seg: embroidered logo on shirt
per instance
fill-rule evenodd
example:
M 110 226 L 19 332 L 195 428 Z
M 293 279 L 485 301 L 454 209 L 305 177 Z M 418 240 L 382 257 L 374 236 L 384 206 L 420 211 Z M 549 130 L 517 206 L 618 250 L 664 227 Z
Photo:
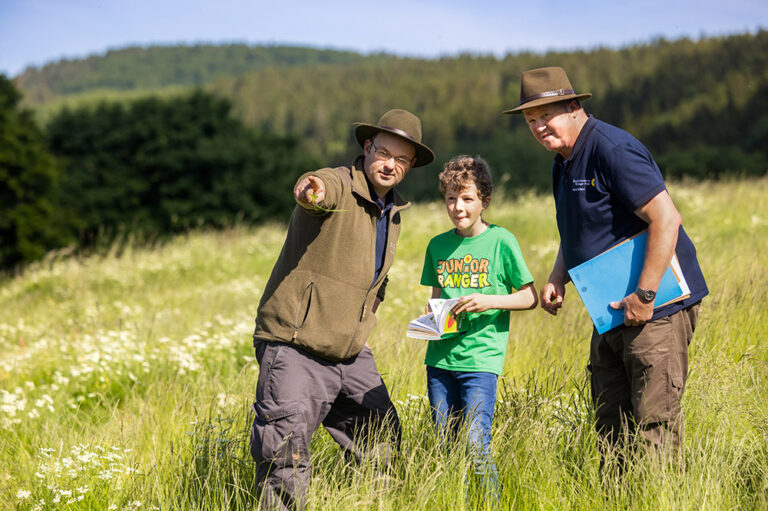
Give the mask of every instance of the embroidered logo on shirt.
M 572 182 L 572 191 L 585 191 L 587 186 L 591 184 L 594 186 L 594 183 L 591 183 L 590 180 L 586 179 L 574 179 Z

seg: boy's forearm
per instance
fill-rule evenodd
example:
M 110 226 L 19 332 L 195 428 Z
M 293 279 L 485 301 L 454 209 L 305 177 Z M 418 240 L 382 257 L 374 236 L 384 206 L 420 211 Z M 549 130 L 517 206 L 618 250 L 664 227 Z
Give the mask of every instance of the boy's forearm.
M 533 282 L 521 287 L 517 292 L 509 294 L 501 295 L 487 295 L 480 293 L 473 293 L 462 297 L 460 303 L 453 309 L 455 313 L 468 312 L 482 312 L 493 309 L 506 310 L 525 310 L 533 308 L 537 305 L 538 300 Z
M 498 295 L 498 307 L 495 308 L 506 310 L 528 310 L 536 307 L 538 300 L 535 289 L 532 283 L 525 286 L 513 293 L 506 295 Z

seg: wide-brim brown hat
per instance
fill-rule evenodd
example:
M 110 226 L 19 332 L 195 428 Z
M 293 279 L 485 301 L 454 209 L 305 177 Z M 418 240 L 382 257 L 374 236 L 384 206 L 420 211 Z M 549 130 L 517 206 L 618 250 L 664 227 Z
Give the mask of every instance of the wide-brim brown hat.
M 362 148 L 365 141 L 381 131 L 400 137 L 413 144 L 415 148 L 415 156 L 416 160 L 413 167 L 419 167 L 431 163 L 434 159 L 434 154 L 430 148 L 421 143 L 422 131 L 421 121 L 414 114 L 402 109 L 392 109 L 383 114 L 376 125 L 359 122 L 354 123 L 355 127 L 355 137 Z
M 591 98 L 591 93 L 576 94 L 563 68 L 559 67 L 543 67 L 523 72 L 521 79 L 520 102 L 518 106 L 512 109 L 504 111 L 505 114 L 513 114 L 520 113 L 525 109 L 532 108 L 551 103 L 574 99 L 581 100 Z

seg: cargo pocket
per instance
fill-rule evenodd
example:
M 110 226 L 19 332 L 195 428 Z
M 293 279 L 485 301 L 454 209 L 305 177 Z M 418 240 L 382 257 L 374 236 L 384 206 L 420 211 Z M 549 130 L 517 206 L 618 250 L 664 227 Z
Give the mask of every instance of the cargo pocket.
M 279 467 L 292 466 L 300 464 L 300 459 L 305 458 L 308 450 L 304 440 L 301 407 L 295 403 L 288 405 L 266 405 L 257 401 L 252 407 L 256 414 L 251 432 L 250 447 L 251 454 L 255 461 L 261 463 L 269 463 Z
M 679 413 L 684 384 L 684 379 L 681 374 L 676 360 L 667 354 L 661 356 L 655 355 L 641 359 L 646 365 L 639 371 L 635 371 L 635 378 L 641 377 L 635 381 L 633 387 L 634 393 L 633 402 L 639 423 L 647 423 L 672 422 Z
M 670 383 L 671 385 L 669 399 L 670 399 L 669 408 L 669 420 L 671 421 L 676 419 L 680 415 L 682 397 L 685 383 L 682 376 L 670 376 Z

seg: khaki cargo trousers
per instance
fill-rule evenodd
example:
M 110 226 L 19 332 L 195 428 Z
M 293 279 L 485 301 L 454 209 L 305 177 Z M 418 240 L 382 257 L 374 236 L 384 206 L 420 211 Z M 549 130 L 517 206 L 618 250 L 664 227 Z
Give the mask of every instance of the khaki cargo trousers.
M 257 481 L 261 494 L 261 509 L 303 509 L 310 476 L 310 443 L 314 432 L 322 424 L 331 436 L 345 451 L 359 460 L 372 458 L 388 465 L 393 451 L 399 449 L 401 430 L 398 416 L 381 376 L 378 371 L 370 348 L 366 346 L 359 355 L 346 361 L 334 362 L 319 358 L 285 343 L 275 342 L 260 342 L 256 348 L 256 357 L 260 365 L 254 409 L 256 416 L 253 423 L 250 441 L 251 455 L 257 463 Z
M 697 303 L 674 314 L 634 327 L 620 327 L 600 335 L 593 330 L 590 353 L 590 362 L 592 397 L 596 412 L 596 427 L 600 438 L 613 445 L 637 433 L 644 443 L 655 446 L 679 448 L 682 425 L 681 402 L 688 374 L 688 346 L 692 338 L 697 322 L 700 303 Z

